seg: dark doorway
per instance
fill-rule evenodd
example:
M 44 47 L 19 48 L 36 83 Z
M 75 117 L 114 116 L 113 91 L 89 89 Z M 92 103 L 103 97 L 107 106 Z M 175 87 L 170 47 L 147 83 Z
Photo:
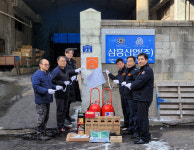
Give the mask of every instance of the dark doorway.
M 51 35 L 50 42 L 50 62 L 51 66 L 50 68 L 51 70 L 55 67 L 57 66 L 57 58 L 58 56 L 62 56 L 66 55 L 64 53 L 66 48 L 73 48 L 74 50 L 74 57 L 80 57 L 80 34 L 78 33 L 55 33 Z

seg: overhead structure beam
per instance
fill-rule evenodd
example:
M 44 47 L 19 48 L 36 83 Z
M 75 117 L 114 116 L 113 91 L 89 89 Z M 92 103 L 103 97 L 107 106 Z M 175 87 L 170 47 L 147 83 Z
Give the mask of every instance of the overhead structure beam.
M 149 12 L 149 0 L 136 0 L 136 20 L 148 20 Z
M 14 8 L 18 8 L 20 10 L 25 14 L 33 20 L 31 21 L 38 23 L 42 23 L 42 19 L 41 19 L 40 15 L 38 15 L 31 10 L 22 0 L 16 0 L 14 1 L 15 3 L 13 5 Z

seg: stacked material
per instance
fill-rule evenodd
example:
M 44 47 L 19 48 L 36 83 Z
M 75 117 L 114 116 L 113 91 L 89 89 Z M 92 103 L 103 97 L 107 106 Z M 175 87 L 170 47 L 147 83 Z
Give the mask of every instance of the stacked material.
M 30 45 L 24 45 L 20 48 L 17 48 L 17 51 L 13 51 L 12 54 L 12 55 L 17 56 L 21 57 L 20 58 L 20 67 L 24 67 L 23 68 L 36 66 L 38 65 L 41 58 L 43 57 L 44 51 L 42 51 L 38 49 L 32 48 L 32 46 Z
M 116 135 L 120 135 L 120 116 L 99 116 L 101 117 L 89 118 L 85 118 L 85 134 L 90 134 L 90 131 L 93 130 L 99 131 L 99 130 L 101 131 L 106 130 L 116 134 Z

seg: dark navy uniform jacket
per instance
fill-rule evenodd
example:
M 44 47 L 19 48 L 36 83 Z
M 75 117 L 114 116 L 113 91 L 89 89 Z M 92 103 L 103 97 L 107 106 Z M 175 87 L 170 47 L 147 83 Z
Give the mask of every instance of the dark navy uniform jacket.
M 110 72 L 109 77 L 113 80 L 119 80 L 119 91 L 122 99 L 123 97 L 124 99 L 124 86 L 121 86 L 121 84 L 125 79 L 127 69 L 125 65 L 124 68 L 122 70 L 118 70 L 118 74 L 115 76 L 111 73 Z
M 46 72 L 42 71 L 39 69 L 32 75 L 31 82 L 32 80 L 32 85 L 34 90 L 35 98 L 35 103 L 38 104 L 44 104 L 53 102 L 53 98 L 52 94 L 50 94 L 48 93 L 48 89 L 54 89 L 57 87 L 51 83 L 51 76 L 49 72 L 48 71 Z
M 66 89 L 65 93 L 63 90 L 59 90 L 55 92 L 55 98 L 60 99 L 67 99 L 69 95 L 68 96 L 69 92 L 69 84 L 66 88 L 66 84 L 65 86 L 64 81 L 70 81 L 69 78 L 69 76 L 67 72 L 66 73 L 66 69 L 61 69 L 58 65 L 52 72 L 51 78 L 52 76 L 52 82 L 53 84 L 63 86 L 63 89 L 67 88 Z
M 153 99 L 153 94 L 154 80 L 154 76 L 152 68 L 148 65 L 150 64 L 146 64 L 146 65 L 140 68 L 140 71 L 137 76 L 135 80 L 135 81 L 132 82 L 131 89 L 133 92 L 133 99 L 139 101 L 151 102 Z
M 71 86 L 70 84 L 69 99 L 70 102 L 81 101 L 81 97 L 80 92 L 78 81 L 74 80 L 72 84 Z M 76 66 L 76 60 L 75 60 L 71 58 L 70 60 L 65 56 L 67 64 L 66 65 L 66 69 L 71 79 L 72 76 L 79 74 L 75 72 Z
M 135 79 L 139 72 L 139 70 L 140 69 L 136 68 L 136 65 L 130 68 L 127 68 L 126 77 L 125 78 L 126 84 L 130 83 L 134 81 L 135 81 Z M 133 100 L 133 94 L 132 90 L 131 90 L 127 87 L 124 86 L 124 95 L 125 99 L 129 100 Z
M 71 58 L 70 61 L 65 55 L 66 63 L 67 61 L 66 67 L 65 67 L 70 77 L 71 77 L 78 74 L 78 73 L 75 72 L 76 66 L 76 60 L 75 60 Z

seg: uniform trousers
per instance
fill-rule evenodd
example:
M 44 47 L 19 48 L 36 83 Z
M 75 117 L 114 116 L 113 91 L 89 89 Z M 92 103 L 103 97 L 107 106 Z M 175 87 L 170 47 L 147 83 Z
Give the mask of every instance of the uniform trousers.
M 149 132 L 149 121 L 148 116 L 149 108 L 151 104 L 151 102 L 139 101 L 137 101 L 137 109 L 138 125 L 138 133 L 140 138 L 146 142 L 149 142 L 151 139 L 151 134 Z
M 56 97 L 56 105 L 57 109 L 56 113 L 57 123 L 57 127 L 60 128 L 64 127 L 64 121 L 65 117 L 68 107 L 68 99 L 57 99 Z

